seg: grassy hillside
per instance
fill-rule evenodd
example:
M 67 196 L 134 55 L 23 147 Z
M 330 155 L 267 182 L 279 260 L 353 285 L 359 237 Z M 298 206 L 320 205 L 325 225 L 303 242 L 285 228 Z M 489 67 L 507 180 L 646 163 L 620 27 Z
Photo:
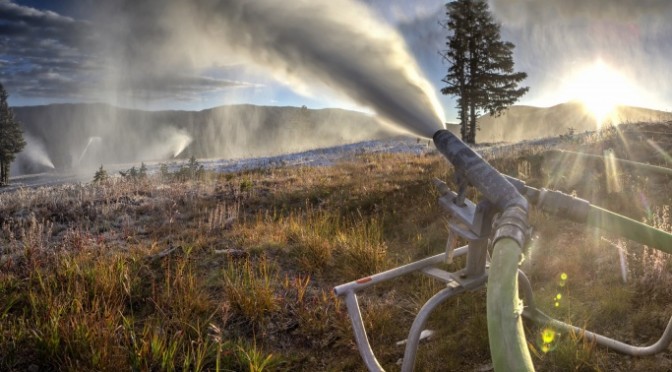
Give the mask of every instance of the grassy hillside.
M 496 117 L 486 115 L 478 119 L 481 130 L 477 134 L 477 142 L 513 142 L 522 140 L 555 136 L 564 135 L 570 132 L 570 128 L 575 132 L 593 131 L 597 129 L 597 124 L 595 119 L 584 107 L 582 103 L 575 102 L 561 104 L 550 107 L 512 106 L 503 115 Z M 672 113 L 630 106 L 618 106 L 607 118 L 607 123 L 614 124 L 644 122 L 654 122 L 672 120 Z
M 102 104 L 61 104 L 55 105 L 15 108 L 15 113 L 29 137 L 43 146 L 47 156 L 58 169 L 98 166 L 102 164 L 123 163 L 172 159 L 182 148 L 181 158 L 231 158 L 272 155 L 280 153 L 323 147 L 388 136 L 391 133 L 369 116 L 355 112 L 337 109 L 310 110 L 293 107 L 271 107 L 247 105 L 224 106 L 201 111 L 145 111 L 124 109 Z M 26 173 L 44 170 L 29 151 L 23 151 L 16 168 L 22 168 Z
M 326 371 L 363 370 L 343 302 L 332 294 L 332 286 L 443 251 L 447 235 L 445 217 L 437 203 L 438 192 L 432 186 L 433 177 L 451 181 L 453 170 L 436 152 L 421 156 L 404 154 L 361 155 L 355 160 L 328 167 L 269 168 L 233 174 L 179 172 L 148 177 L 0 193 L 0 370 L 249 370 Z M 532 281 L 538 305 L 553 316 L 634 344 L 648 344 L 659 337 L 672 312 L 672 259 L 651 249 L 534 211 L 530 218 L 537 236 L 522 267 Z M 668 177 L 609 168 L 599 163 L 578 163 L 537 148 L 524 149 L 489 162 L 502 171 L 525 179 L 531 186 L 555 188 L 588 199 L 593 203 L 671 231 L 672 180 Z M 437 335 L 420 347 L 418 371 L 488 370 L 489 362 L 484 289 L 442 304 L 426 325 Z M 377 286 L 360 298 L 364 317 L 374 349 L 385 369 L 396 370 L 404 349 L 395 343 L 405 338 L 415 313 L 443 284 L 416 274 L 389 284 Z M 670 368 L 672 351 L 653 357 L 629 358 L 584 342 L 581 334 L 557 334 L 551 350 L 541 350 L 542 328 L 526 321 L 525 327 L 538 371 L 649 371 Z M 672 123 L 611 128 L 579 142 L 568 138 L 560 147 L 597 154 L 612 148 L 617 156 L 666 166 L 672 147 Z M 618 250 L 611 245 L 623 247 L 627 253 L 629 282 L 621 283 Z M 558 279 L 563 272 L 568 277 L 561 287 Z

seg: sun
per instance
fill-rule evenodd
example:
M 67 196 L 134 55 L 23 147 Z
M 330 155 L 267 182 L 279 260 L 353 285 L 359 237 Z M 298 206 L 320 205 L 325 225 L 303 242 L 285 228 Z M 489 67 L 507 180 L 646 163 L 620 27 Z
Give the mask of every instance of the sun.
M 596 120 L 598 127 L 602 126 L 609 119 L 609 115 L 613 112 L 617 105 L 624 104 L 630 104 L 637 98 L 633 96 L 637 90 L 632 83 L 625 76 L 603 62 L 599 60 L 590 65 L 586 66 L 573 75 L 569 80 L 566 94 L 572 99 L 582 102 L 586 109 Z

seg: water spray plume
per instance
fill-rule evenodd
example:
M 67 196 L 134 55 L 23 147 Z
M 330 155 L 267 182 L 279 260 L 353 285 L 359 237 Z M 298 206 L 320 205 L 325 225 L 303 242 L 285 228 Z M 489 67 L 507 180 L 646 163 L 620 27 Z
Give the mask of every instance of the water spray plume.
M 376 19 L 369 9 L 363 5 L 350 0 L 322 2 L 308 1 L 263 1 L 228 0 L 209 3 L 210 7 L 200 8 L 210 14 L 217 14 L 215 25 L 209 29 L 222 34 L 233 49 L 254 63 L 268 69 L 278 78 L 288 81 L 293 85 L 305 85 L 309 90 L 312 81 L 316 80 L 336 91 L 373 110 L 384 119 L 414 134 L 430 137 L 439 129 L 443 128 L 443 113 L 431 86 L 423 77 L 415 61 L 408 51 L 403 40 L 394 29 Z
M 168 158 L 174 158 L 178 156 L 192 143 L 193 139 L 185 130 L 176 128 L 172 126 L 164 126 L 154 134 L 154 137 L 148 140 L 145 144 L 144 148 L 138 153 L 138 158 L 145 161 L 164 160 Z
M 90 146 L 94 143 L 100 143 L 102 140 L 102 138 L 97 136 L 91 136 L 93 137 L 89 137 L 87 144 L 78 159 L 77 164 L 80 165 Z
M 173 154 L 173 158 L 174 158 L 180 155 L 193 140 L 189 135 L 183 132 L 177 132 L 173 138 L 172 137 L 174 151 Z
M 137 4 L 128 0 L 120 16 L 130 18 L 127 31 L 115 33 L 121 37 L 117 44 L 124 59 L 119 63 L 133 66 L 132 70 L 147 70 L 147 74 L 156 74 L 172 65 L 195 69 L 230 63 L 255 67 L 271 74 L 275 79 L 287 84 L 295 91 L 305 95 L 324 96 L 326 89 L 373 111 L 385 122 L 393 124 L 396 128 L 428 138 L 443 127 L 444 115 L 433 88 L 424 77 L 402 38 L 395 29 L 376 17 L 368 7 L 355 0 L 340 0 L 324 1 L 304 0 L 282 1 L 276 0 L 254 1 L 243 0 L 177 1 L 148 1 Z M 155 64 L 155 60 L 161 60 L 163 67 Z
M 44 147 L 43 143 L 38 139 L 32 136 L 25 132 L 24 136 L 26 141 L 26 147 L 21 154 L 26 157 L 30 161 L 46 167 L 54 169 L 55 167 L 48 154 Z

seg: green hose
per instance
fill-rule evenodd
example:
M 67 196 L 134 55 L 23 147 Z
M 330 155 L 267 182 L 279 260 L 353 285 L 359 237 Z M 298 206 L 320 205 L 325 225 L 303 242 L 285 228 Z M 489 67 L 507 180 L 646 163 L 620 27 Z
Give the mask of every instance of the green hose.
M 624 237 L 667 253 L 672 255 L 672 234 L 666 232 L 652 227 L 645 224 L 613 212 L 591 205 L 588 214 L 586 223 L 590 226 L 599 228 L 603 230 L 619 234 Z
M 518 295 L 518 268 L 522 251 L 517 242 L 509 238 L 502 238 L 496 242 L 490 267 L 487 291 L 487 318 L 490 348 L 494 371 L 534 371 L 522 324 L 522 313 L 523 307 Z

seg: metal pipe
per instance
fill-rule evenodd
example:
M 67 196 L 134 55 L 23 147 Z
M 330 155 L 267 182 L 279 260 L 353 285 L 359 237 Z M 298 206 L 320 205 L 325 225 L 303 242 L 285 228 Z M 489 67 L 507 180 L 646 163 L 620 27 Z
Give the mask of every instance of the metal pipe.
M 357 296 L 355 292 L 348 292 L 345 298 L 346 305 L 349 314 L 357 342 L 358 349 L 363 360 L 369 371 L 374 372 L 385 372 L 384 370 L 377 360 L 370 345 L 359 307 Z
M 648 346 L 634 346 L 566 323 L 552 318 L 537 309 L 533 309 L 530 313 L 525 315 L 537 323 L 544 324 L 562 331 L 567 332 L 571 331 L 579 334 L 583 334 L 587 340 L 593 341 L 600 345 L 608 348 L 623 354 L 634 356 L 646 356 L 653 355 L 657 353 L 665 351 L 672 341 L 672 317 L 659 340 L 653 344 Z
M 565 150 L 555 150 L 561 154 L 566 154 L 574 156 L 579 158 L 604 161 L 606 160 L 618 162 L 618 163 L 623 165 L 632 167 L 643 170 L 655 172 L 661 174 L 672 175 L 672 169 L 660 166 L 618 158 L 610 156 L 606 157 L 601 155 L 591 154 L 576 152 Z
M 601 208 L 591 204 L 586 223 L 590 226 L 596 227 L 606 231 L 614 232 L 624 237 L 672 255 L 672 234 L 666 232 L 652 227 L 645 224 L 621 215 Z
M 539 190 L 526 185 L 521 181 L 514 178 L 508 178 L 509 182 L 513 184 L 519 191 L 527 196 L 532 202 L 537 204 L 544 211 L 580 223 L 618 234 L 624 237 L 667 253 L 672 255 L 672 234 L 591 204 L 587 201 L 561 192 L 543 189 Z
M 613 339 L 566 323 L 550 317 L 537 308 L 534 302 L 532 289 L 529 280 L 523 272 L 519 270 L 518 275 L 520 290 L 525 300 L 525 307 L 523 314 L 526 318 L 530 319 L 536 323 L 552 327 L 567 332 L 571 331 L 582 334 L 589 340 L 593 341 L 600 345 L 621 353 L 634 356 L 646 356 L 665 351 L 672 342 L 672 319 L 671 317 L 661 337 L 654 344 L 647 346 L 636 346 L 624 343 Z
M 437 293 L 424 304 L 415 319 L 411 327 L 407 341 L 401 369 L 402 372 L 409 372 L 413 371 L 415 363 L 421 333 L 428 318 L 435 308 L 449 298 L 464 292 L 465 288 L 461 286 L 455 288 L 449 287 L 442 290 Z
M 357 292 L 376 284 L 382 282 L 417 271 L 429 266 L 438 265 L 445 262 L 446 254 L 445 252 L 424 259 L 376 274 L 358 279 L 357 280 L 334 287 L 334 292 L 338 297 L 349 292 Z M 468 245 L 454 249 L 453 256 L 458 257 L 467 253 L 468 249 Z
M 523 306 L 518 295 L 518 267 L 522 253 L 521 248 L 514 239 L 503 238 L 496 243 L 493 252 L 487 289 L 487 315 L 490 351 L 495 371 L 534 371 L 522 324 L 522 316 Z
M 432 266 L 445 262 L 446 253 L 443 253 L 380 273 L 334 287 L 334 293 L 339 296 L 344 296 L 347 309 L 355 335 L 355 337 L 359 352 L 368 370 L 374 372 L 385 372 L 375 356 L 367 336 L 356 293 L 370 286 Z M 416 339 L 412 330 L 407 343 L 407 351 L 410 343 L 411 345 L 414 341 L 416 349 L 419 341 L 419 333 Z M 465 246 L 455 249 L 454 256 L 458 257 L 467 253 L 468 247 Z M 454 294 L 461 293 L 461 291 L 452 293 Z

